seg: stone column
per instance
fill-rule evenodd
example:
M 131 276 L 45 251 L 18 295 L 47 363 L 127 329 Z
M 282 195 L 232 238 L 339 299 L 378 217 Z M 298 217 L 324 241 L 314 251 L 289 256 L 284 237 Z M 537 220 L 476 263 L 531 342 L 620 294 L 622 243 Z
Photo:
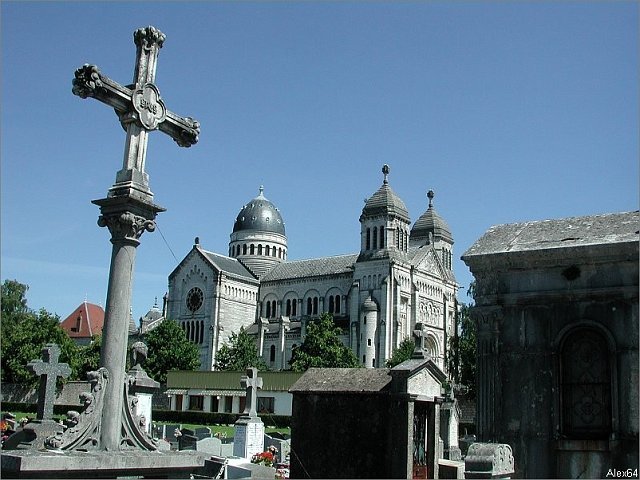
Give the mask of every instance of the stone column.
M 165 210 L 149 202 L 141 201 L 128 196 L 124 197 L 110 197 L 92 202 L 101 207 L 101 215 L 98 220 L 98 226 L 107 226 L 111 234 L 112 252 L 107 293 L 100 366 L 107 368 L 110 378 L 105 392 L 101 426 L 101 447 L 107 450 L 118 450 L 121 436 L 125 373 L 131 293 L 137 246 L 141 235 L 146 231 L 152 231 L 156 228 L 154 220 L 157 213 Z

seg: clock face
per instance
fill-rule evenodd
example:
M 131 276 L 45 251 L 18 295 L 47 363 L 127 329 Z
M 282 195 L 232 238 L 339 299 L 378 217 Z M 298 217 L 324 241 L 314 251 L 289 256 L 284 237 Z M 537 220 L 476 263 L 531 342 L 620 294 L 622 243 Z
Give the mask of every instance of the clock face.
M 197 287 L 192 287 L 189 291 L 186 298 L 186 303 L 187 307 L 191 312 L 195 312 L 201 308 L 203 301 L 203 293 L 201 289 Z

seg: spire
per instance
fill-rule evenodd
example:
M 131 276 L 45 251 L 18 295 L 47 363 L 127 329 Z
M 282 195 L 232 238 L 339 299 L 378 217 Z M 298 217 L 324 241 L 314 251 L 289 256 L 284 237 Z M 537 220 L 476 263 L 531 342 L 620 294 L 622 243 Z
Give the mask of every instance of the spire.
M 427 194 L 427 196 L 429 200 L 429 208 L 432 208 L 433 206 L 433 199 L 435 195 L 434 191 L 430 189 Z
M 259 194 L 258 198 L 264 198 L 264 186 L 262 185 L 260 185 L 259 190 Z
M 386 164 L 384 164 L 382 168 L 382 172 L 384 176 L 383 182 L 385 185 L 388 184 L 388 177 L 390 170 L 389 166 Z

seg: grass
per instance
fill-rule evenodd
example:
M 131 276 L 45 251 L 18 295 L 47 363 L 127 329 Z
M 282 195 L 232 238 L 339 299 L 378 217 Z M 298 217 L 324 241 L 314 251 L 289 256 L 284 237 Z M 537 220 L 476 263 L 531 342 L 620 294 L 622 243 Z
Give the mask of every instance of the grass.
M 226 437 L 234 437 L 234 425 L 188 424 L 181 424 L 183 428 L 194 430 L 200 427 L 210 427 L 212 434 L 218 433 Z M 15 415 L 16 425 L 17 427 L 20 419 L 25 417 L 31 419 L 35 419 L 36 414 L 32 412 L 24 412 L 12 411 L 11 413 Z M 265 427 L 265 432 L 266 434 L 277 432 L 290 435 L 290 428 L 285 428 Z M 54 420 L 66 419 L 66 415 L 54 415 Z M 156 423 L 160 424 L 174 424 L 178 422 L 170 422 L 165 421 Z M 2 414 L 7 413 L 3 411 Z

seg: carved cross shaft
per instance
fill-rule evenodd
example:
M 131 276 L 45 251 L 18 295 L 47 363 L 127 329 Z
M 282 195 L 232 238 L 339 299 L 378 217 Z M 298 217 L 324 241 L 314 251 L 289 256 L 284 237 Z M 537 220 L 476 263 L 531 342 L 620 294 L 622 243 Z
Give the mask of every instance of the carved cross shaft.
M 154 82 L 158 55 L 166 36 L 156 28 L 150 26 L 134 31 L 134 39 L 137 49 L 135 71 L 132 85 L 122 86 L 101 73 L 97 66 L 87 64 L 76 70 L 72 90 L 74 94 L 83 98 L 92 97 L 114 108 L 124 129 L 127 133 L 127 138 L 122 169 L 116 177 L 116 184 L 131 183 L 142 186 L 142 191 L 148 192 L 148 179 L 144 171 L 148 132 L 157 129 L 169 135 L 182 147 L 189 147 L 197 142 L 200 131 L 200 123 L 190 117 L 181 117 L 167 109 Z
M 53 344 L 47 344 L 42 350 L 42 360 L 34 360 L 26 365 L 28 368 L 40 377 L 40 385 L 38 399 L 37 413 L 36 418 L 39 420 L 50 420 L 53 416 L 53 408 L 55 396 L 57 376 L 61 376 L 66 378 L 70 375 L 71 369 L 68 364 L 58 362 L 60 351 L 59 345 Z
M 247 375 L 241 377 L 241 387 L 246 389 L 246 405 L 243 413 L 253 418 L 257 416 L 257 389 L 261 389 L 263 385 L 263 379 L 258 376 L 258 370 L 254 367 L 247 369 Z

